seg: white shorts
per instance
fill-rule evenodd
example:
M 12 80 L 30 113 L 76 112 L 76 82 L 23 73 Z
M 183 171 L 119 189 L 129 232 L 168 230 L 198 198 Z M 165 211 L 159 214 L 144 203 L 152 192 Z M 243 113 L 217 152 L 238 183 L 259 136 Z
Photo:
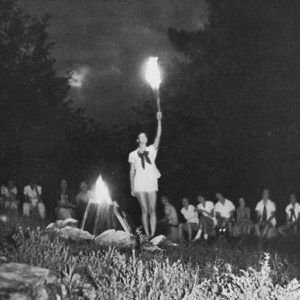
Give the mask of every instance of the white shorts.
M 140 176 L 136 176 L 134 179 L 134 191 L 137 192 L 154 192 L 158 191 L 158 182 L 157 178 L 143 178 Z

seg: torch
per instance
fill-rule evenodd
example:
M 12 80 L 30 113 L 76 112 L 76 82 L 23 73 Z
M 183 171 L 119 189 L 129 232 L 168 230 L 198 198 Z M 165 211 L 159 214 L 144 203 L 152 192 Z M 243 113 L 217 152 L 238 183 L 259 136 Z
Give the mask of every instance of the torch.
M 145 77 L 147 81 L 151 87 L 157 99 L 157 108 L 158 112 L 161 112 L 160 101 L 159 88 L 161 83 L 161 79 L 160 72 L 158 64 L 158 57 L 150 57 L 147 62 L 146 67 L 146 72 Z

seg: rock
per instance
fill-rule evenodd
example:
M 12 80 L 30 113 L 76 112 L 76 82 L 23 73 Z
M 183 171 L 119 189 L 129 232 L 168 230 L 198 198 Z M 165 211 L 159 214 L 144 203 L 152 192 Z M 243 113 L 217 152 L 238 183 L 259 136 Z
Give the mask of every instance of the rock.
M 0 266 L 0 289 L 18 289 L 22 286 L 31 286 L 40 284 L 46 282 L 49 274 L 49 270 L 48 269 L 32 266 L 26 264 L 14 263 L 7 263 Z
M 150 243 L 151 244 L 144 245 L 142 248 L 142 250 L 150 252 L 163 252 L 164 250 L 157 246 L 154 246 L 154 245 Z
M 107 230 L 98 236 L 94 239 L 95 244 L 99 246 L 111 247 L 124 248 L 131 248 L 136 246 L 136 238 L 131 234 L 124 231 L 119 230 L 117 231 L 114 229 L 109 229 L 111 230 Z
M 161 244 L 165 242 L 167 238 L 165 237 L 167 236 L 162 235 L 158 235 L 160 236 L 154 237 L 154 238 L 150 240 L 150 243 L 155 246 L 161 245 Z
M 0 263 L 6 263 L 8 261 L 6 257 L 4 256 L 0 256 Z
M 49 224 L 46 228 L 46 229 L 63 228 L 67 226 L 76 227 L 78 227 L 78 220 L 72 218 L 68 218 L 64 220 L 57 220 L 56 222 L 52 223 Z
M 39 287 L 37 291 L 36 300 L 48 300 L 49 298 L 49 296 L 46 289 L 44 289 L 46 288 L 42 286 L 40 287 Z
M 14 293 L 10 295 L 9 300 L 30 300 L 29 296 L 26 295 L 21 293 Z
M 5 215 L 0 215 L 0 222 L 5 223 L 8 221 L 8 217 Z
M 95 237 L 88 232 L 81 229 L 69 226 L 67 226 L 63 228 L 59 230 L 59 231 L 62 236 L 62 237 L 70 239 L 74 241 L 89 240 L 93 239 Z

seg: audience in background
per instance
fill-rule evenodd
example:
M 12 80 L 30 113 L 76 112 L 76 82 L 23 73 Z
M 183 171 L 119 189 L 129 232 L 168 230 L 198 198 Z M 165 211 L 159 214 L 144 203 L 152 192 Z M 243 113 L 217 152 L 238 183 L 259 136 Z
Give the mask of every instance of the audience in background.
M 178 220 L 178 216 L 175 208 L 170 202 L 168 197 L 162 195 L 161 200 L 162 205 L 163 203 L 164 211 L 164 217 L 163 219 L 158 221 L 158 225 L 164 229 L 165 229 L 168 238 L 172 241 L 176 241 L 178 237 L 178 227 L 179 223 Z
M 74 197 L 70 190 L 69 190 L 67 181 L 64 179 L 61 180 L 60 188 L 57 195 L 57 206 L 55 210 L 57 218 L 57 220 L 64 220 L 68 218 L 75 218 L 76 216 L 76 206 L 74 203 Z
M 250 235 L 253 227 L 253 224 L 251 220 L 251 212 L 250 208 L 246 206 L 246 202 L 244 198 L 242 197 L 240 198 L 239 199 L 239 206 L 236 211 L 236 221 L 234 225 L 234 236 L 241 236 Z
M 276 224 L 275 211 L 276 213 L 276 206 L 274 202 L 270 200 L 270 193 L 268 189 L 264 189 L 262 193 L 262 200 L 258 202 L 255 209 L 257 216 L 258 221 L 255 226 L 256 233 L 258 237 L 271 237 L 274 235 L 274 231 Z
M 255 209 L 257 220 L 255 224 L 251 221 L 251 211 L 243 197 L 238 199 L 239 206 L 236 210 L 234 204 L 220 193 L 216 193 L 217 204 L 207 200 L 203 195 L 198 194 L 196 198 L 198 204 L 196 207 L 190 203 L 188 198 L 183 198 L 181 213 L 185 219 L 185 223 L 179 225 L 177 212 L 175 208 L 170 202 L 168 196 L 161 196 L 161 202 L 164 208 L 164 218 L 157 222 L 166 234 L 169 240 L 173 241 L 182 240 L 184 233 L 186 233 L 190 243 L 195 232 L 194 241 L 200 240 L 202 236 L 206 241 L 209 235 L 215 232 L 215 226 L 220 233 L 228 232 L 229 235 L 237 237 L 250 235 L 254 229 L 257 236 L 263 238 L 275 237 L 277 233 L 283 236 L 299 234 L 300 218 L 300 204 L 298 203 L 296 194 L 292 193 L 289 199 L 290 203 L 286 207 L 285 211 L 286 215 L 286 222 L 276 230 L 276 205 L 270 198 L 270 193 L 268 189 L 262 190 L 262 198 L 257 204 Z M 80 184 L 80 191 L 75 198 L 71 192 L 65 179 L 61 179 L 60 187 L 56 198 L 57 204 L 55 209 L 56 219 L 63 220 L 69 218 L 78 218 L 80 223 L 83 216 L 88 201 L 94 197 L 93 192 L 89 190 L 86 182 L 82 181 Z M 45 206 L 42 200 L 42 187 L 36 184 L 32 179 L 30 184 L 24 187 L 23 217 L 29 217 L 35 210 L 41 219 L 45 219 Z M 17 187 L 12 180 L 8 180 L 7 185 L 3 184 L 0 188 L 0 213 L 18 214 L 19 203 Z
M 232 235 L 233 229 L 233 225 L 235 208 L 234 204 L 229 200 L 224 197 L 221 193 L 216 193 L 216 197 L 218 201 L 215 206 L 215 215 L 217 222 L 217 227 L 218 225 L 219 232 L 224 233 L 228 230 L 229 235 Z
M 186 221 L 184 224 L 180 224 L 179 227 L 179 239 L 182 240 L 184 231 L 185 232 L 187 232 L 188 236 L 188 242 L 192 241 L 192 236 L 193 232 L 197 231 L 199 226 L 199 223 L 198 212 L 195 206 L 190 204 L 189 203 L 189 199 L 187 198 L 183 198 L 182 200 L 182 204 L 183 206 L 181 210 L 181 213 L 184 217 Z
M 42 200 L 42 190 L 41 186 L 37 185 L 33 179 L 30 184 L 24 187 L 24 195 L 25 201 L 23 204 L 23 216 L 28 217 L 29 217 L 31 213 L 35 210 L 37 210 L 38 214 L 41 219 L 45 219 L 45 208 L 44 204 Z
M 197 209 L 199 216 L 199 228 L 197 233 L 194 239 L 194 241 L 201 239 L 201 235 L 203 231 L 204 236 L 204 240 L 208 240 L 208 233 L 215 227 L 216 223 L 216 221 L 214 211 L 214 206 L 213 202 L 209 201 L 206 200 L 204 196 L 198 194 L 197 198 L 198 206 L 197 204 Z
M 297 201 L 297 197 L 294 193 L 290 195 L 290 202 L 287 206 L 285 210 L 286 216 L 286 224 L 278 228 L 278 233 L 284 236 L 287 236 L 287 233 L 292 233 L 290 234 L 295 235 L 298 233 L 299 227 L 300 208 L 300 204 Z
M 7 185 L 8 186 L 2 185 L 1 188 L 1 196 L 0 194 L 1 199 L 0 202 L 2 202 L 4 207 L 4 209 L 5 211 L 10 213 L 17 214 L 18 213 L 18 209 L 19 203 L 17 196 L 18 192 L 13 180 L 8 180 Z

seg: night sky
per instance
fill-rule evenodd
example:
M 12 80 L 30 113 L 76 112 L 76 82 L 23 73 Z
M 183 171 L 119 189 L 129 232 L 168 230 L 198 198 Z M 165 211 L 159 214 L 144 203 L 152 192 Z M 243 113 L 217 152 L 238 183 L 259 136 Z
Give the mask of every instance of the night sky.
M 130 116 L 130 105 L 149 97 L 149 87 L 145 85 L 142 73 L 142 65 L 149 55 L 159 56 L 161 64 L 170 64 L 175 57 L 179 57 L 167 39 L 167 27 L 173 27 L 177 29 L 198 30 L 202 28 L 207 19 L 208 8 L 204 0 L 162 0 L 152 1 L 130 0 L 88 0 L 23 0 L 19 3 L 32 15 L 41 15 L 49 12 L 51 25 L 48 30 L 51 40 L 56 44 L 52 54 L 56 61 L 56 69 L 60 75 L 66 74 L 68 70 L 73 70 L 75 75 L 82 83 L 81 87 L 73 87 L 70 91 L 70 95 L 76 104 L 86 108 L 89 114 L 95 117 L 104 124 L 123 121 L 122 116 Z

